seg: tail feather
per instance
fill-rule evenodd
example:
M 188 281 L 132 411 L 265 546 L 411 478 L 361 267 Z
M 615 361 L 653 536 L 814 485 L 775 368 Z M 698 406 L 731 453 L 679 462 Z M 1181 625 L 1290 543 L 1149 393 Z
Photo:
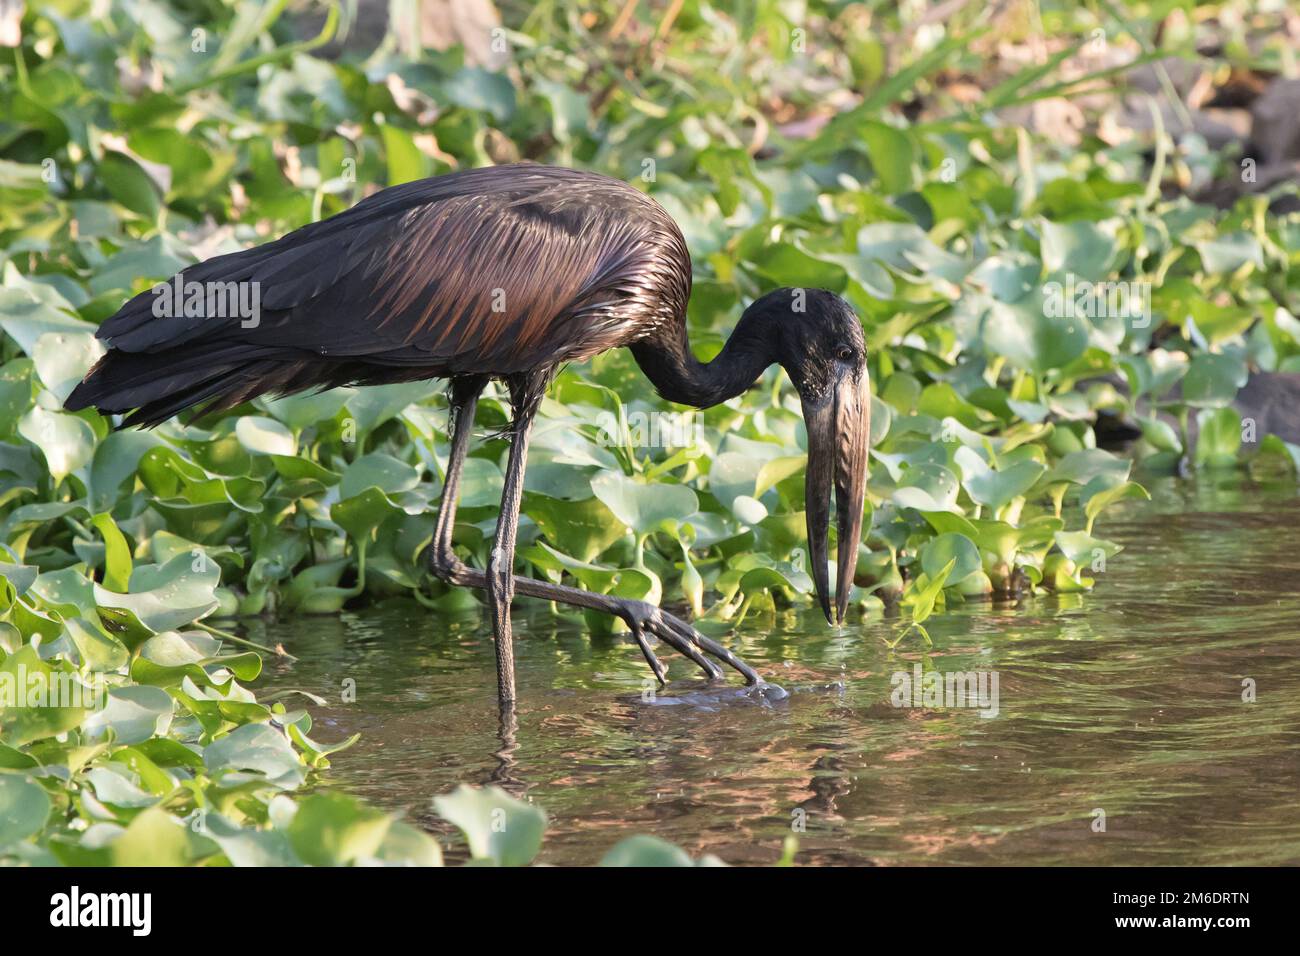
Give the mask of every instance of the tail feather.
M 281 392 L 301 375 L 302 360 L 256 356 L 256 350 L 243 349 L 239 356 L 221 354 L 221 350 L 199 347 L 184 347 L 157 353 L 131 353 L 114 349 L 105 354 L 65 401 L 64 408 L 74 411 L 93 406 L 105 414 L 132 412 L 122 426 L 153 427 L 189 407 L 208 403 L 207 412 L 230 408 L 268 392 Z

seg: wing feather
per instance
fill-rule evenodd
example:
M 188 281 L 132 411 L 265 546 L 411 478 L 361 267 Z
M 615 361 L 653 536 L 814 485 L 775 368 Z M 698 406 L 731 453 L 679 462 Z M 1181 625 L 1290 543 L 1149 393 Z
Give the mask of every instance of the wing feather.
M 159 318 L 152 314 L 154 295 L 142 292 L 102 325 L 99 334 L 113 348 L 131 352 L 159 352 L 186 344 L 245 344 L 262 354 L 280 349 L 287 356 L 307 353 L 392 366 L 427 366 L 441 374 L 477 372 L 505 374 L 534 366 L 544 359 L 571 360 L 618 344 L 617 335 L 635 334 L 638 309 L 649 322 L 665 308 L 683 311 L 689 291 L 689 261 L 679 231 L 661 207 L 625 183 L 593 174 L 552 167 L 520 165 L 468 171 L 385 189 L 343 213 L 259 247 L 196 264 L 182 272 L 183 281 L 256 283 L 262 312 L 257 328 L 245 328 L 240 319 L 211 315 Z

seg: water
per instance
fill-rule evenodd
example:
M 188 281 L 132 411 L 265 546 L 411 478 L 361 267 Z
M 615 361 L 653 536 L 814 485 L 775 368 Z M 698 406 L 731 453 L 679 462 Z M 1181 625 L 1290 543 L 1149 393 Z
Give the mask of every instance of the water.
M 1019 604 L 971 603 L 930 621 L 931 650 L 910 638 L 893 653 L 883 644 L 900 628 L 896 618 L 876 619 L 835 632 L 810 613 L 751 620 L 727 644 L 792 694 L 775 706 L 755 699 L 738 685 L 705 686 L 687 661 L 664 649 L 674 683 L 652 704 L 640 696 L 648 671 L 636 648 L 619 637 L 591 638 L 578 619 L 558 619 L 537 602 L 517 602 L 518 728 L 505 746 L 498 734 L 492 649 L 486 626 L 475 614 L 448 621 L 408 601 L 328 618 L 290 620 L 250 630 L 252 638 L 283 642 L 299 661 L 269 661 L 260 688 L 298 687 L 329 698 L 328 706 L 313 708 L 316 738 L 332 741 L 359 730 L 362 741 L 336 758 L 321 782 L 368 798 L 443 836 L 449 832 L 431 812 L 431 798 L 461 783 L 496 783 L 545 807 L 550 819 L 542 861 L 592 864 L 622 837 L 647 832 L 734 864 L 775 862 L 794 823 L 803 820 L 796 862 L 812 864 L 1300 864 L 1300 502 L 1294 484 L 1157 483 L 1153 499 L 1103 516 L 1096 533 L 1124 544 L 1091 595 L 1031 598 Z M 900 709 L 891 705 L 891 675 L 919 662 L 943 671 L 993 670 L 999 677 L 999 714 L 991 719 L 967 710 Z M 356 703 L 340 704 L 342 682 L 356 681 Z M 1245 679 L 1255 681 L 1257 702 L 1243 702 Z M 1097 810 L 1105 811 L 1105 832 L 1094 832 Z

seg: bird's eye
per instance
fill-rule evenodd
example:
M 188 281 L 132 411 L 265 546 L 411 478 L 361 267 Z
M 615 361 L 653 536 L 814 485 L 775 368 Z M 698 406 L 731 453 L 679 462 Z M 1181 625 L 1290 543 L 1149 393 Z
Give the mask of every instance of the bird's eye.
M 842 346 L 838 349 L 837 356 L 838 358 L 845 361 L 851 361 L 854 357 L 854 352 L 850 347 Z

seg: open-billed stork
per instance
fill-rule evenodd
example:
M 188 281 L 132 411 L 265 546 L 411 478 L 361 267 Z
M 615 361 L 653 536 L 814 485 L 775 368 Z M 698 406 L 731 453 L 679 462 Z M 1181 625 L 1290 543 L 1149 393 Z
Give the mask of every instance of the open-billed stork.
M 264 394 L 442 378 L 450 380 L 450 456 L 430 553 L 433 574 L 448 583 L 486 589 L 494 635 L 499 696 L 504 705 L 516 699 L 509 609 L 515 593 L 607 612 L 624 620 L 659 681 L 667 673 L 649 645 L 652 636 L 685 654 L 713 679 L 723 676 L 715 657 L 757 684 L 759 676 L 728 649 L 653 605 L 514 575 L 513 562 L 530 427 L 546 388 L 560 366 L 624 345 L 665 400 L 704 409 L 743 393 L 775 362 L 783 366 L 800 396 L 807 430 L 806 515 L 812 575 L 823 612 L 833 622 L 828 579 L 828 528 L 832 484 L 837 506 L 838 553 L 835 616 L 844 618 L 860 535 L 867 467 L 870 398 L 862 326 L 849 304 L 823 289 L 779 289 L 752 302 L 716 359 L 701 364 L 689 346 L 686 316 L 692 278 L 690 255 L 678 226 L 656 201 L 622 181 L 578 170 L 523 163 L 464 171 L 383 189 L 344 212 L 294 231 L 275 241 L 190 266 L 179 275 L 184 288 L 252 283 L 261 309 L 254 322 L 227 309 L 190 308 L 159 316 L 157 287 L 134 297 L 97 330 L 109 349 L 64 404 L 72 411 L 95 405 L 102 413 L 131 413 L 122 425 L 153 426 L 191 406 L 226 409 Z M 452 537 L 459 486 L 480 392 L 491 378 L 507 384 L 512 404 L 511 444 L 491 560 L 485 570 L 468 566 L 454 553 Z

